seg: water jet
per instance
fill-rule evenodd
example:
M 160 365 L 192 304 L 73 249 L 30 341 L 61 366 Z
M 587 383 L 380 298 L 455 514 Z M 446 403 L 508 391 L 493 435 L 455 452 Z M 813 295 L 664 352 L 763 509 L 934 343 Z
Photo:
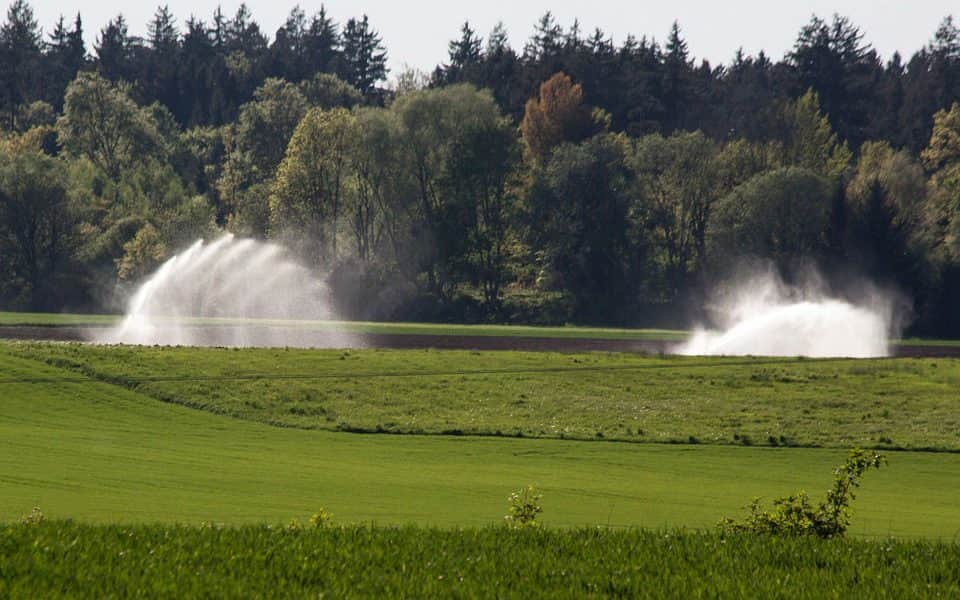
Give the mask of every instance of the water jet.
M 892 301 L 873 292 L 863 294 L 864 303 L 856 303 L 824 294 L 814 286 L 786 286 L 777 278 L 768 274 L 738 285 L 720 301 L 713 304 L 713 311 L 720 326 L 712 329 L 698 327 L 688 341 L 674 349 L 677 354 L 688 355 L 843 357 L 863 358 L 888 356 L 892 317 Z
M 124 318 L 119 325 L 96 336 L 95 342 L 145 345 L 236 346 L 314 346 L 317 336 L 303 336 L 303 321 L 329 320 L 333 317 L 329 301 L 329 291 L 322 277 L 293 260 L 282 246 L 250 239 L 241 239 L 228 234 L 209 243 L 199 240 L 167 261 L 138 287 L 129 300 Z M 323 331 L 323 346 L 350 346 L 344 334 L 332 331 Z

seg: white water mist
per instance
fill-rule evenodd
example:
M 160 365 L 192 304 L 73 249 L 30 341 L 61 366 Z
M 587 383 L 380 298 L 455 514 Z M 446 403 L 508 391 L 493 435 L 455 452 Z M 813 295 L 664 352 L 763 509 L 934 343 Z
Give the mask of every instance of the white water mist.
M 229 234 L 209 243 L 200 240 L 170 259 L 142 283 L 130 299 L 124 319 L 119 325 L 97 336 L 96 342 L 148 345 L 239 346 L 304 346 L 296 321 L 331 319 L 327 288 L 322 278 L 290 259 L 283 247 L 250 239 L 239 239 Z M 337 345 L 327 338 L 324 345 Z
M 688 355 L 849 357 L 861 358 L 889 356 L 889 335 L 894 327 L 893 300 L 865 285 L 860 302 L 856 304 L 823 293 L 822 288 L 815 280 L 799 286 L 787 286 L 775 275 L 767 273 L 750 278 L 720 294 L 711 306 L 718 329 L 697 329 L 688 341 L 674 350 L 679 354 Z

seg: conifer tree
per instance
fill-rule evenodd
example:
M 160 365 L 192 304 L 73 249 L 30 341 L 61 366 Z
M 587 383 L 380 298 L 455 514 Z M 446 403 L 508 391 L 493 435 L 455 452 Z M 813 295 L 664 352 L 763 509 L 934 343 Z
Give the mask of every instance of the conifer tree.
M 387 54 L 379 34 L 371 28 L 368 17 L 365 15 L 359 20 L 352 18 L 348 21 L 343 31 L 342 44 L 341 78 L 355 87 L 363 94 L 368 97 L 372 94 L 377 83 L 385 79 L 387 72 L 386 64 Z
M 682 39 L 679 24 L 675 21 L 672 26 L 665 48 L 663 86 L 664 122 L 662 126 L 664 132 L 668 133 L 684 128 L 686 116 L 689 110 L 691 88 L 692 70 L 686 41 Z
M 450 60 L 450 67 L 460 70 L 479 61 L 482 55 L 481 51 L 483 40 L 477 36 L 467 20 L 463 25 L 461 29 L 461 37 L 459 40 L 450 42 L 448 51 Z
M 337 24 L 327 14 L 325 7 L 321 5 L 319 12 L 315 14 L 311 20 L 304 44 L 305 48 L 305 58 L 311 70 L 311 75 L 318 73 L 335 73 L 341 43 Z
M 132 50 L 133 42 L 128 33 L 128 26 L 122 14 L 119 14 L 101 30 L 95 49 L 98 70 L 102 76 L 111 81 L 127 80 L 131 79 L 133 74 L 132 63 Z
M 179 33 L 175 18 L 167 5 L 157 8 L 152 19 L 148 24 L 147 53 L 145 72 L 142 76 L 142 83 L 150 100 L 156 100 L 168 108 L 175 109 L 178 104 L 178 65 L 180 56 Z
M 525 47 L 523 56 L 528 62 L 539 61 L 559 55 L 563 40 L 563 34 L 562 29 L 553 16 L 552 12 L 548 11 L 539 19 L 532 36 Z
M 63 15 L 60 16 L 49 38 L 43 64 L 44 74 L 44 98 L 59 111 L 62 107 L 62 102 L 66 87 L 75 77 L 77 73 L 85 64 L 86 54 L 82 36 L 82 23 L 78 12 L 72 30 L 68 30 Z
M 42 34 L 34 15 L 33 9 L 26 0 L 15 0 L 8 9 L 5 23 L 0 28 L 0 80 L 2 80 L 2 100 L 6 115 L 7 126 L 11 129 L 15 128 L 19 107 L 30 100 L 38 98 L 41 83 L 39 69 L 40 65 Z

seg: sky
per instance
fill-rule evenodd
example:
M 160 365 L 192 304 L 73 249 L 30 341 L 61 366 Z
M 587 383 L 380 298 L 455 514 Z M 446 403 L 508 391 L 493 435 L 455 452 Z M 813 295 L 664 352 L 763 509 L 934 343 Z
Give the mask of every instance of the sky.
M 461 1 L 325 0 L 328 13 L 340 23 L 366 12 L 388 48 L 390 69 L 394 74 L 405 65 L 427 71 L 447 59 L 447 42 L 459 36 L 459 28 L 466 19 L 484 37 L 499 20 L 506 25 L 513 47 L 520 51 L 539 17 L 549 9 L 565 29 L 578 17 L 584 33 L 600 27 L 619 44 L 629 34 L 665 39 L 672 23 L 678 21 L 691 54 L 698 59 L 707 59 L 713 64 L 728 63 L 739 46 L 752 55 L 764 49 L 771 58 L 779 59 L 791 48 L 801 27 L 815 14 L 828 19 L 835 13 L 846 16 L 866 34 L 865 39 L 886 59 L 896 51 L 907 57 L 929 42 L 942 19 L 960 6 L 948 0 L 733 0 L 716 1 L 700 0 L 594 0 L 587 2 L 567 0 L 537 1 L 501 0 Z M 241 2 L 230 0 L 159 0 L 152 2 L 33 0 L 32 4 L 41 27 L 48 33 L 61 13 L 71 19 L 80 6 L 88 46 L 92 47 L 101 28 L 114 16 L 122 11 L 134 35 L 144 35 L 148 22 L 160 1 L 165 1 L 181 25 L 192 15 L 208 21 L 218 5 L 231 17 Z M 247 4 L 262 30 L 271 38 L 298 0 L 247 0 Z M 321 2 L 301 1 L 300 6 L 310 15 L 319 10 Z

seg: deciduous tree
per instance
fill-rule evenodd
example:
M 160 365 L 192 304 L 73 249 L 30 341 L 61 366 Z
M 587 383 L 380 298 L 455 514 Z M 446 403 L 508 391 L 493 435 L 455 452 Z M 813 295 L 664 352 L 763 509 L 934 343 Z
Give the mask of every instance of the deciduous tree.
M 570 77 L 561 72 L 556 74 L 540 86 L 538 96 L 527 101 L 523 120 L 520 126 L 527 149 L 535 162 L 542 163 L 548 159 L 552 150 L 562 142 L 579 142 L 594 133 L 595 129 L 590 109 L 584 105 L 582 87 L 572 81 Z

